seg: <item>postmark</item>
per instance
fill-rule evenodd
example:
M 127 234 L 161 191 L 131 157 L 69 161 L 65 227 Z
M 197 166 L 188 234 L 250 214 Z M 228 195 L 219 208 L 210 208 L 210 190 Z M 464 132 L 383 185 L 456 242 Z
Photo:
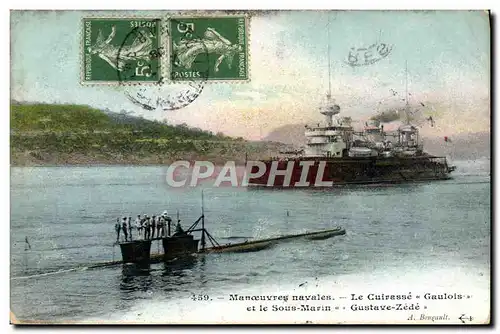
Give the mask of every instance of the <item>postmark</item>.
M 144 85 L 128 88 L 125 93 L 126 97 L 133 103 L 141 107 L 146 110 L 164 110 L 162 111 L 178 110 L 188 106 L 198 98 L 204 89 L 204 81 L 191 81 L 181 85 L 169 85 L 161 84 L 153 86 L 144 86 Z
M 202 72 L 206 68 L 200 68 L 197 59 L 206 55 L 208 59 L 208 71 L 206 77 L 206 81 L 247 81 L 249 77 L 248 36 L 248 18 L 244 15 L 239 16 L 172 17 L 168 20 L 170 33 L 169 46 L 171 54 L 169 61 L 169 79 L 176 82 L 189 81 L 198 81 L 203 80 Z
M 346 64 L 353 67 L 360 66 L 364 66 L 373 64 L 385 58 L 391 53 L 393 46 L 389 44 L 379 42 L 371 45 L 367 47 L 355 48 L 351 48 L 348 54 Z
M 162 76 L 158 82 L 153 85 L 136 85 L 132 87 L 127 87 L 125 94 L 128 99 L 133 103 L 147 110 L 161 110 L 166 111 L 182 109 L 196 100 L 202 92 L 209 73 L 208 69 L 209 63 L 208 53 L 205 44 L 200 44 L 201 49 L 193 63 L 197 70 L 196 80 L 173 82 Z M 152 55 L 164 62 L 173 56 L 167 51 L 168 47 L 160 46 L 158 50 L 153 50 Z M 161 27 L 161 38 L 164 43 L 170 40 L 170 35 L 169 22 L 164 22 Z M 183 38 L 190 38 L 200 40 L 200 37 L 189 27 L 183 31 Z M 181 23 L 173 19 L 174 24 Z
M 161 78 L 162 61 L 157 55 L 161 48 L 160 27 L 161 23 L 160 19 L 154 18 L 83 18 L 83 53 L 82 84 L 151 83 L 158 82 Z

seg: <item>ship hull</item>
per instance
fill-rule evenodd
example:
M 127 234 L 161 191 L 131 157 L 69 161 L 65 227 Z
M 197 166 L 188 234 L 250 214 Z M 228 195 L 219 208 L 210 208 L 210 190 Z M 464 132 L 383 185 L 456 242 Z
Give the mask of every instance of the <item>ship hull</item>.
M 450 173 L 453 169 L 447 165 L 445 157 L 438 157 L 422 156 L 418 157 L 399 157 L 385 158 L 375 157 L 353 158 L 349 157 L 330 159 L 308 158 L 281 160 L 271 160 L 263 161 L 266 166 L 265 172 L 262 176 L 249 179 L 249 186 L 272 187 L 287 187 L 291 188 L 302 187 L 328 187 L 352 184 L 397 183 L 401 183 L 436 180 L 445 180 L 451 178 Z M 304 164 L 310 165 L 307 169 Z M 258 172 L 252 169 L 252 173 Z

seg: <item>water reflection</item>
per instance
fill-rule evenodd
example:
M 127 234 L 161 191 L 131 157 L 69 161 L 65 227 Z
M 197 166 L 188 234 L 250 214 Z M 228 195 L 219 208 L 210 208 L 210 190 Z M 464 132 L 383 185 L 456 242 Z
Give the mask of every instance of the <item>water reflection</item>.
M 417 191 L 424 186 L 438 181 L 420 181 L 416 182 L 405 182 L 362 184 L 353 184 L 337 185 L 333 187 L 287 187 L 283 188 L 267 187 L 247 187 L 246 189 L 251 193 L 261 193 L 265 195 L 271 195 L 275 192 L 282 193 L 284 190 L 287 195 L 300 193 L 305 195 L 316 196 L 340 196 L 366 192 L 370 193 L 383 192 L 391 192 L 389 193 L 397 192 L 406 193 L 410 191 Z
M 198 261 L 198 257 L 193 255 L 189 255 L 181 258 L 176 258 L 172 260 L 167 261 L 163 263 L 163 271 L 162 276 L 166 276 L 183 277 L 187 275 L 190 270 L 194 268 Z
M 204 254 L 200 256 L 199 261 L 199 266 L 198 266 L 200 273 L 200 281 L 201 287 L 206 287 L 206 285 L 208 282 L 208 280 L 206 274 L 206 257 Z
M 122 268 L 122 272 L 120 284 L 120 290 L 127 294 L 136 291 L 147 291 L 151 288 L 152 284 L 152 278 L 150 274 L 150 269 L 149 265 L 125 264 Z
M 150 265 L 148 264 L 131 263 L 127 263 L 122 266 L 122 272 L 123 276 L 148 276 L 150 273 Z
M 122 267 L 122 273 L 120 283 L 120 290 L 123 294 L 122 299 L 131 299 L 135 292 L 144 292 L 151 293 L 151 291 L 160 289 L 165 291 L 182 290 L 182 286 L 190 284 L 199 280 L 200 272 L 204 267 L 205 259 L 192 255 L 163 262 L 157 267 L 152 267 L 149 265 L 127 264 Z
M 174 291 L 183 291 L 185 292 L 190 290 L 193 282 L 195 282 L 198 275 L 198 270 L 197 266 L 198 258 L 195 256 L 184 256 L 186 257 L 177 258 L 173 260 L 167 261 L 162 264 L 161 274 L 159 278 L 160 289 L 169 294 Z

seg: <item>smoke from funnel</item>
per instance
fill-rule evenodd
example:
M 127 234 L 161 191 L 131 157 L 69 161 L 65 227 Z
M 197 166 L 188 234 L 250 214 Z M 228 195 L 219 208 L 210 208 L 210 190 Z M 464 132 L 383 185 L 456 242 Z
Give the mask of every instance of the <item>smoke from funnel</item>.
M 394 121 L 399 120 L 404 116 L 404 111 L 396 109 L 391 109 L 381 112 L 380 112 L 376 115 L 371 117 L 370 119 L 381 123 L 389 123 Z

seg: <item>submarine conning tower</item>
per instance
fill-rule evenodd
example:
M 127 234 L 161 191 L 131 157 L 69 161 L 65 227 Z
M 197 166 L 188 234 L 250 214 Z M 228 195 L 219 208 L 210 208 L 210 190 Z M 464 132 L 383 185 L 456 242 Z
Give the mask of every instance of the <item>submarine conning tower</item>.
M 176 235 L 162 239 L 163 248 L 164 252 L 164 257 L 166 260 L 181 256 L 192 254 L 198 252 L 198 246 L 199 240 L 194 239 L 194 236 L 190 234 L 184 234 L 182 235 Z
M 120 248 L 121 250 L 123 263 L 128 263 L 149 264 L 150 260 L 150 256 L 151 242 L 153 240 L 136 240 L 132 241 L 120 243 Z
M 165 260 L 169 260 L 175 258 L 189 255 L 198 252 L 198 245 L 200 240 L 194 238 L 191 232 L 204 230 L 204 228 L 198 230 L 194 229 L 199 222 L 204 220 L 203 214 L 186 232 L 181 228 L 172 235 L 171 232 L 171 219 L 167 219 L 167 228 L 164 235 L 155 238 L 141 239 L 131 241 L 127 241 L 119 243 L 121 250 L 123 263 L 146 264 L 152 263 L 153 261 L 157 262 L 158 256 L 162 257 Z M 163 248 L 163 254 L 154 254 L 154 259 L 152 261 L 151 252 L 151 243 L 154 241 L 159 241 L 161 240 Z M 204 247 L 203 235 L 202 237 L 202 247 Z
M 130 241 L 120 243 L 123 263 L 127 263 L 146 264 L 151 263 L 151 245 L 152 241 L 162 240 L 163 249 L 163 256 L 165 260 L 171 259 L 176 257 L 189 255 L 197 252 L 199 240 L 195 239 L 193 235 L 185 233 L 186 234 L 163 237 L 151 239 Z

